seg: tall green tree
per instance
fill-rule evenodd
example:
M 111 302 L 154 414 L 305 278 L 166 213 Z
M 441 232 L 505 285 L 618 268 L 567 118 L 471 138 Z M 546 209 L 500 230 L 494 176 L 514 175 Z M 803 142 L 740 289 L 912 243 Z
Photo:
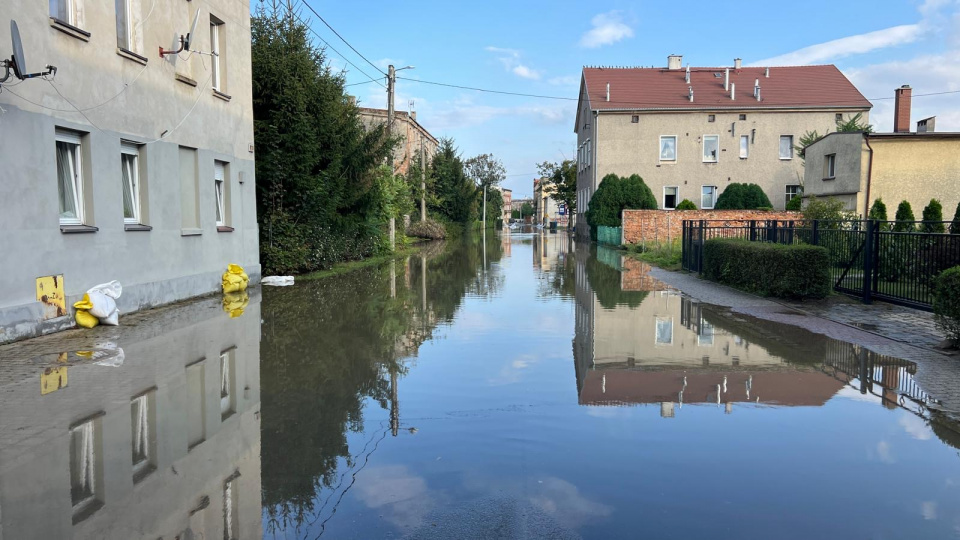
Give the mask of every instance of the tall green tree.
M 769 199 L 760 186 L 756 184 L 740 183 L 732 183 L 727 186 L 717 199 L 714 209 L 747 209 L 770 208 L 772 205 Z
M 502 220 L 503 210 L 503 204 L 502 191 L 498 188 L 506 177 L 506 170 L 501 161 L 490 154 L 481 154 L 465 161 L 464 168 L 466 175 L 475 183 L 478 192 L 477 201 L 477 213 L 482 219 L 484 204 L 484 189 L 486 193 L 486 220 L 489 227 L 495 226 L 498 220 Z
M 950 234 L 956 235 L 960 234 L 960 203 L 958 203 L 951 224 L 949 228 Z
M 546 184 L 552 191 L 550 197 L 566 206 L 568 214 L 572 215 L 576 213 L 577 193 L 577 175 L 576 160 L 565 160 L 559 163 L 549 162 L 539 163 L 537 167 L 541 178 L 545 180 Z
M 463 161 L 451 138 L 441 139 L 440 145 L 430 165 L 435 182 L 434 188 L 435 196 L 432 209 L 438 217 L 449 222 L 464 224 L 471 223 L 476 217 L 476 202 L 478 197 L 476 186 L 466 175 Z
M 895 218 L 896 222 L 894 226 L 894 231 L 899 232 L 913 232 L 915 229 L 915 217 L 913 213 L 912 208 L 909 202 L 904 200 L 899 203 Z
M 599 187 L 591 199 L 590 206 L 586 213 L 587 222 L 591 228 L 591 236 L 596 237 L 596 231 L 598 226 L 618 227 L 622 225 L 621 212 L 625 209 L 657 209 L 657 202 L 652 192 L 639 175 L 635 174 L 625 178 L 610 173 L 602 179 Z

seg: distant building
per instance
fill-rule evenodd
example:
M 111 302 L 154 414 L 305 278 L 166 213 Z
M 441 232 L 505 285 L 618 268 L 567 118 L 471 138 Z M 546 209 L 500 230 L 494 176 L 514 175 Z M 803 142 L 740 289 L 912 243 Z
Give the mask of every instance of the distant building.
M 504 223 L 509 223 L 511 218 L 512 208 L 512 190 L 505 188 L 501 188 L 503 199 L 503 219 L 502 217 Z
M 566 227 L 568 223 L 568 213 L 564 205 L 557 202 L 552 196 L 556 189 L 544 179 L 533 179 L 534 196 L 533 200 L 534 212 L 534 222 L 545 226 L 549 226 L 551 222 L 556 222 L 559 227 Z
M 401 137 L 402 141 L 394 153 L 394 167 L 397 174 L 405 175 L 412 163 L 417 162 L 422 142 L 425 157 L 428 162 L 436 152 L 440 142 L 418 122 L 416 112 L 394 111 L 394 124 L 395 134 Z M 362 123 L 366 126 L 370 127 L 386 123 L 388 110 L 382 109 L 360 107 L 359 111 Z
M 933 197 L 939 199 L 943 207 L 945 220 L 951 219 L 960 197 L 960 133 L 945 133 L 933 131 L 933 118 L 918 122 L 918 133 L 910 132 L 911 89 L 908 85 L 896 90 L 894 133 L 833 132 L 821 138 L 805 148 L 804 197 L 829 197 L 843 201 L 846 209 L 866 217 L 875 199 L 882 198 L 888 208 L 888 219 L 893 220 L 897 205 L 903 200 L 910 202 L 916 217 L 920 220 L 920 213 Z
M 743 67 L 739 59 L 730 67 L 682 67 L 682 56 L 669 56 L 667 68 L 583 68 L 578 109 L 574 128 L 578 142 L 577 212 L 582 216 L 604 176 L 612 173 L 622 176 L 639 174 L 652 190 L 661 209 L 672 209 L 685 198 L 703 209 L 712 208 L 720 192 L 731 182 L 760 184 L 778 211 L 799 191 L 804 167 L 793 151 L 801 135 L 814 129 L 822 133 L 834 127 L 837 119 L 847 119 L 860 112 L 866 121 L 871 105 L 834 65 L 790 67 Z M 588 226 L 578 226 L 578 234 L 589 235 Z

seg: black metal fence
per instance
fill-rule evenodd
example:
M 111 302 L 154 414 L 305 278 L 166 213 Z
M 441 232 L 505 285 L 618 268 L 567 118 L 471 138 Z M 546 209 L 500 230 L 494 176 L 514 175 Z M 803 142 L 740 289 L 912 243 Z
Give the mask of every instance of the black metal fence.
M 830 255 L 831 273 L 835 290 L 860 297 L 869 304 L 874 298 L 926 310 L 932 309 L 934 280 L 941 271 L 960 264 L 960 234 L 950 234 L 930 231 L 949 230 L 949 222 L 883 222 L 872 220 L 814 221 L 752 220 L 685 220 L 682 231 L 682 265 L 685 270 L 698 272 L 702 270 L 703 244 L 708 240 L 716 238 L 738 238 L 752 241 L 816 245 L 826 247 Z

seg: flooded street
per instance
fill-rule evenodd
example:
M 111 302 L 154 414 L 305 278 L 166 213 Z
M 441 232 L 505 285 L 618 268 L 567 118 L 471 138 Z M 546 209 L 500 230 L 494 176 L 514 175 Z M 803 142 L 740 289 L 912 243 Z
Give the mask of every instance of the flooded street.
M 793 327 L 760 321 L 696 301 L 650 277 L 642 263 L 544 231 L 472 238 L 429 246 L 409 258 L 321 280 L 252 292 L 249 298 L 225 306 L 219 297 L 129 316 L 121 327 L 71 332 L 0 348 L 0 539 L 103 538 L 706 538 L 960 538 L 960 426 L 935 410 L 939 401 L 913 379 L 918 365 Z

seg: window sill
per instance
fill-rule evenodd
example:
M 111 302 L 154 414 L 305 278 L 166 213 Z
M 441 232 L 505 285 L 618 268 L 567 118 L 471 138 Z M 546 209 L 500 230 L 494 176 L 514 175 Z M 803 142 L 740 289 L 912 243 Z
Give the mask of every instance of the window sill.
M 703 164 L 716 164 L 719 162 L 717 161 L 702 161 Z
M 220 90 L 213 89 L 212 91 L 214 96 L 218 98 L 227 102 L 230 102 L 232 98 L 233 97 L 229 95 L 219 91 Z
M 195 87 L 198 85 L 197 81 L 185 75 L 178 73 L 175 75 L 175 79 L 179 82 L 186 84 L 190 86 Z
M 94 233 L 98 231 L 98 227 L 86 225 L 71 225 L 61 224 L 60 227 L 61 232 L 65 234 L 86 233 Z
M 827 177 L 821 179 L 824 181 L 831 181 L 836 179 L 835 175 L 834 177 Z
M 234 227 L 222 225 L 218 225 L 216 230 L 220 233 L 227 233 L 235 231 Z
M 181 236 L 198 236 L 202 235 L 202 229 L 196 228 L 181 228 Z
M 50 16 L 49 21 L 50 26 L 59 31 L 85 42 L 89 42 L 92 33 L 83 30 L 64 21 L 51 17 Z
M 792 161 L 793 158 L 788 158 L 780 157 L 779 160 L 782 161 Z
M 152 226 L 141 224 L 124 224 L 124 231 L 152 231 Z
M 118 47 L 116 50 L 117 54 L 122 57 L 133 61 L 138 63 L 142 65 L 147 65 L 148 59 L 143 56 L 126 49 Z

